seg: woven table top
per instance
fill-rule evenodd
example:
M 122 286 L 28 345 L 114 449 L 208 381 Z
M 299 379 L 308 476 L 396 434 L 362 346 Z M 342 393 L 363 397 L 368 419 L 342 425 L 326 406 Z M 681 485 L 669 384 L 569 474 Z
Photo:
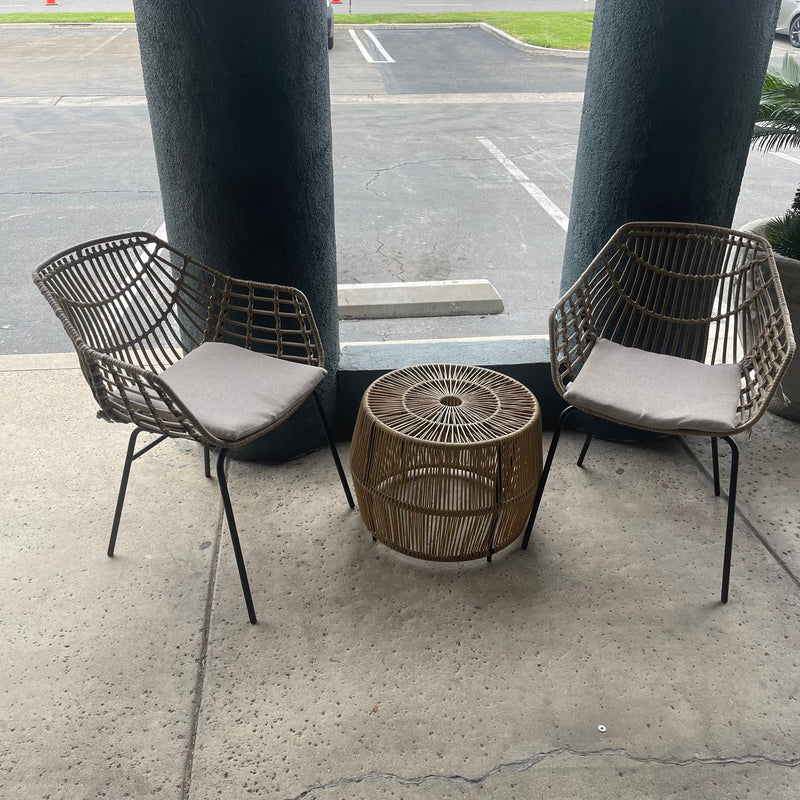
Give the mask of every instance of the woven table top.
M 539 407 L 534 395 L 519 382 L 495 371 L 479 367 L 448 364 L 425 364 L 398 369 L 379 378 L 367 390 L 364 400 L 366 408 L 374 418 L 392 430 L 416 440 L 440 443 L 466 444 L 493 441 L 519 432 L 539 416 Z

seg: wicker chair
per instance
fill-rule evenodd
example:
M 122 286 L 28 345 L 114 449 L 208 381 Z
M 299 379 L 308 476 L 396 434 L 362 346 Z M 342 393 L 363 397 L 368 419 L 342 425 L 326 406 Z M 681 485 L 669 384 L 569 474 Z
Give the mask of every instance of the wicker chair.
M 149 233 L 131 233 L 90 241 L 60 253 L 36 268 L 32 278 L 64 326 L 77 351 L 83 373 L 100 408 L 100 419 L 134 424 L 129 441 L 108 549 L 113 556 L 131 463 L 166 438 L 189 438 L 203 445 L 205 474 L 211 478 L 209 447 L 219 448 L 216 471 L 250 622 L 257 622 L 225 475 L 225 459 L 230 450 L 253 441 L 284 422 L 311 394 L 314 400 L 350 507 L 355 505 L 315 387 L 326 376 L 321 340 L 306 297 L 295 288 L 238 280 L 202 265 Z M 136 438 L 145 430 L 159 437 L 136 452 Z
M 720 495 L 718 439 L 725 439 L 732 452 L 721 597 L 724 604 L 728 597 L 739 452 L 732 436 L 748 430 L 759 420 L 780 383 L 796 348 L 790 321 L 771 248 L 760 236 L 705 225 L 639 222 L 622 225 L 550 314 L 551 372 L 555 387 L 568 404 L 556 426 L 523 542 L 526 548 L 564 422 L 577 410 L 616 423 L 661 434 L 711 436 L 715 494 Z M 581 467 L 593 435 L 590 427 L 577 463 Z

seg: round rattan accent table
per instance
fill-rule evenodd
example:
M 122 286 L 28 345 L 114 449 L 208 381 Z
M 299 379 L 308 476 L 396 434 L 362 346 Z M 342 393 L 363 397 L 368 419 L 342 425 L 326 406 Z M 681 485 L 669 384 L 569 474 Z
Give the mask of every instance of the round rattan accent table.
M 530 513 L 542 468 L 542 436 L 539 404 L 533 394 L 515 380 L 486 368 L 446 364 L 427 364 L 398 369 L 379 378 L 364 392 L 351 445 L 350 461 L 360 512 L 365 524 L 374 537 L 401 553 L 428 560 L 459 561 L 487 557 L 509 545 L 521 534 Z

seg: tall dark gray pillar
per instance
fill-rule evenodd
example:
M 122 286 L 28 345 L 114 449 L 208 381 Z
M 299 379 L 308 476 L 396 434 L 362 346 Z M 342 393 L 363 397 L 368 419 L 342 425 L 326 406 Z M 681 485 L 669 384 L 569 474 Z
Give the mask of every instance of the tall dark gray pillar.
M 133 0 L 169 243 L 203 262 L 237 277 L 296 286 L 308 296 L 323 340 L 328 371 L 335 375 L 339 356 L 329 82 L 326 24 L 321 2 L 286 0 L 219 2 L 215 0 Z M 310 401 L 302 411 L 259 443 L 237 452 L 247 458 L 286 458 L 320 445 L 325 439 Z M 335 412 L 335 381 L 329 378 L 322 386 L 323 403 L 331 415 Z
M 597 3 L 587 77 L 570 216 L 562 276 L 562 290 L 566 292 L 619 225 L 632 220 L 684 221 L 731 226 L 779 10 L 779 0 L 605 0 Z

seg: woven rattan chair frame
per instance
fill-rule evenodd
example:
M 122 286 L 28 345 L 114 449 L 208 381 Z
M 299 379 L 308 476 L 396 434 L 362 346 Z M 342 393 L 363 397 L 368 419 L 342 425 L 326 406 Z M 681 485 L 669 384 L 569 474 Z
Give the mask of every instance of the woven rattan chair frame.
M 683 430 L 684 435 L 722 436 L 740 433 L 754 425 L 766 410 L 794 354 L 795 346 L 788 310 L 770 246 L 761 236 L 707 225 L 654 222 L 623 225 L 551 311 L 549 321 L 552 378 L 557 391 L 563 396 L 568 382 L 574 380 L 599 337 L 643 350 L 715 364 L 743 364 L 739 412 L 740 421 L 734 430 Z M 646 428 L 659 433 L 672 434 L 675 430 Z
M 38 267 L 32 278 L 62 323 L 78 353 L 80 363 L 104 418 L 110 421 L 131 422 L 141 428 L 171 437 L 188 438 L 210 446 L 231 448 L 247 444 L 272 429 L 260 430 L 234 442 L 221 440 L 201 425 L 162 381 L 158 374 L 203 342 L 222 341 L 295 362 L 324 367 L 324 355 L 320 336 L 305 294 L 292 287 L 237 279 L 204 265 L 152 235 L 138 232 L 94 240 L 61 252 Z M 276 427 L 297 409 L 292 409 L 270 427 Z
M 569 382 L 575 379 L 599 338 L 642 350 L 712 364 L 739 364 L 742 372 L 737 423 L 733 429 L 665 429 L 604 416 L 593 409 L 568 406 L 556 426 L 523 542 L 527 546 L 563 425 L 576 410 L 617 423 L 666 435 L 698 435 L 711 437 L 715 495 L 720 495 L 718 439 L 724 439 L 732 451 L 721 596 L 722 603 L 728 598 L 739 454 L 733 435 L 747 431 L 763 416 L 794 354 L 795 344 L 789 314 L 769 242 L 756 235 L 707 225 L 664 222 L 633 222 L 620 227 L 569 291 L 560 299 L 550 314 L 551 364 L 553 384 L 563 398 Z M 590 429 L 578 459 L 581 466 L 593 436 Z
M 256 621 L 225 477 L 224 460 L 229 450 L 250 443 L 280 425 L 301 406 L 303 398 L 267 426 L 233 441 L 223 440 L 203 426 L 158 375 L 204 342 L 224 342 L 297 363 L 325 367 L 322 341 L 306 296 L 294 287 L 236 279 L 203 264 L 149 233 L 135 232 L 96 239 L 62 251 L 35 268 L 33 280 L 61 322 L 77 352 L 81 368 L 100 409 L 97 416 L 111 422 L 133 423 L 108 551 L 113 554 L 131 463 L 165 438 L 186 438 L 204 445 L 206 475 L 210 477 L 208 447 L 218 447 L 217 473 L 251 623 Z M 316 390 L 313 395 L 350 507 L 354 503 Z M 136 437 L 145 430 L 161 436 L 135 453 Z

